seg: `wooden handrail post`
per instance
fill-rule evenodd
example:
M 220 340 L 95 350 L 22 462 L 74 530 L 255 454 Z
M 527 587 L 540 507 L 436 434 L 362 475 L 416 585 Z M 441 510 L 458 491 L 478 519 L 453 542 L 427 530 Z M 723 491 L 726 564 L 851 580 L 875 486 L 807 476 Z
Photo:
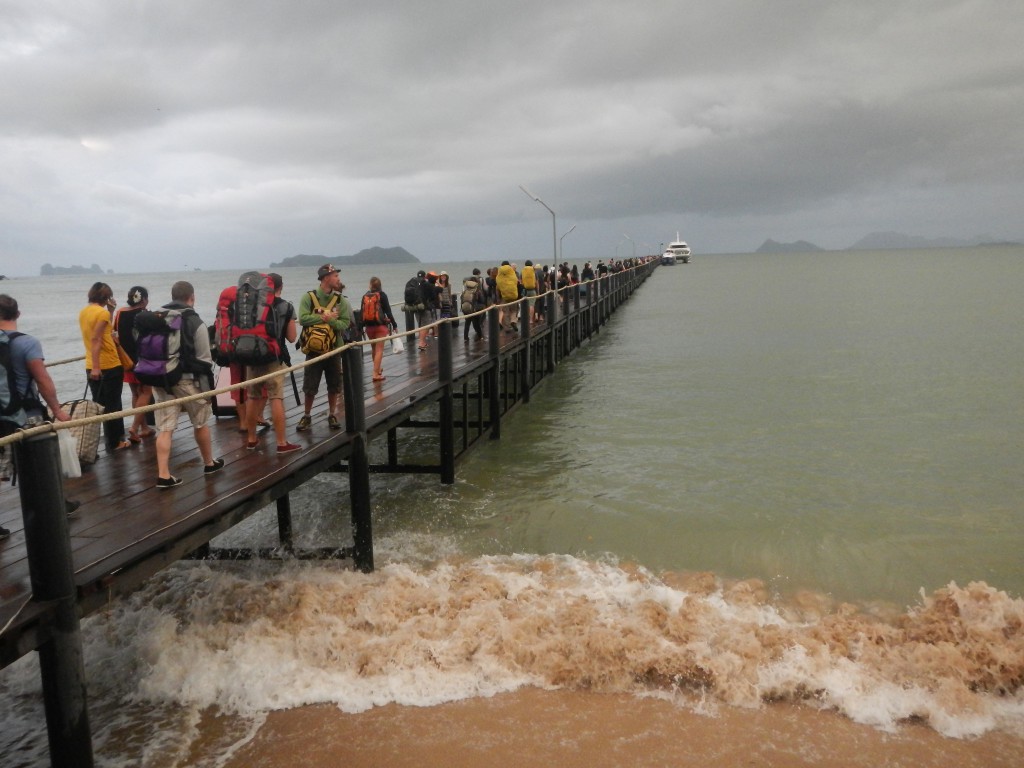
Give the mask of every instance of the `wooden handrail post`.
M 14 445 L 19 469 L 19 486 L 33 600 L 40 602 L 52 601 L 54 605 L 49 637 L 38 649 L 51 762 L 57 768 L 90 768 L 94 765 L 88 713 L 83 651 L 71 548 L 56 433 L 32 436 Z

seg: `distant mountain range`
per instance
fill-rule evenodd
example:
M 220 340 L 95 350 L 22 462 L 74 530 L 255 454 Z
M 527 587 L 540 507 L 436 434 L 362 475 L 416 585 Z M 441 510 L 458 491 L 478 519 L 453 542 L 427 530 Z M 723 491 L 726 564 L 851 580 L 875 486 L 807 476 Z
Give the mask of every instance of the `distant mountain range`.
M 270 264 L 270 268 L 283 267 L 300 267 L 319 266 L 326 263 L 330 263 L 336 266 L 385 264 L 402 264 L 421 263 L 417 258 L 400 246 L 390 248 L 370 247 L 350 256 L 339 256 L 332 258 L 322 255 L 312 255 L 302 254 L 285 258 L 280 262 Z
M 967 240 L 952 238 L 931 238 L 909 235 L 891 232 L 876 232 L 866 235 L 845 250 L 887 250 L 965 247 L 982 246 L 1021 245 L 1016 242 L 998 242 L 989 237 L 981 236 Z M 809 242 L 802 240 L 790 243 L 781 243 L 768 238 L 755 252 L 762 253 L 818 252 L 828 250 Z

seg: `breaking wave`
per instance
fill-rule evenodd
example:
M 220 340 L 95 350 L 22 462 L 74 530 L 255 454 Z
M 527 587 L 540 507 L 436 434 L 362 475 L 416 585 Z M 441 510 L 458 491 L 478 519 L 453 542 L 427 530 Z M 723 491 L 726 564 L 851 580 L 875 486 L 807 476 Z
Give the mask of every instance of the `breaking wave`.
M 134 646 L 140 676 L 131 696 L 141 702 L 207 707 L 244 715 L 317 703 L 333 703 L 349 713 L 392 702 L 423 706 L 532 686 L 679 696 L 695 691 L 704 699 L 745 708 L 778 700 L 802 701 L 841 712 L 853 720 L 888 730 L 908 719 L 922 721 L 948 737 L 968 737 L 1003 727 L 1018 731 L 1024 721 L 1024 602 L 982 583 L 948 584 L 905 612 L 884 614 L 806 594 L 787 605 L 773 604 L 762 584 L 753 580 L 726 584 L 709 574 L 655 575 L 641 568 L 561 556 L 522 555 L 451 561 L 424 568 L 392 563 L 366 575 L 320 565 L 177 567 L 156 578 L 143 590 L 96 620 L 90 632 L 121 635 Z

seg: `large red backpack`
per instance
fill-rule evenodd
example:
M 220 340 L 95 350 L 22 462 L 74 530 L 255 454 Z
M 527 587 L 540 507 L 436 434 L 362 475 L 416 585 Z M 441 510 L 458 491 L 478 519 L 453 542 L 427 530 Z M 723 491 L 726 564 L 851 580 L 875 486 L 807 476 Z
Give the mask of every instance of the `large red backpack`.
M 268 275 L 253 271 L 241 275 L 231 307 L 229 331 L 230 347 L 229 357 L 231 361 L 247 365 L 261 365 L 278 360 L 282 354 L 276 331 L 275 293 L 272 281 Z
M 232 317 L 237 290 L 237 286 L 229 286 L 222 291 L 218 300 L 215 319 L 211 332 L 211 352 L 215 363 L 220 366 L 226 366 L 230 363 L 233 350 L 231 337 Z

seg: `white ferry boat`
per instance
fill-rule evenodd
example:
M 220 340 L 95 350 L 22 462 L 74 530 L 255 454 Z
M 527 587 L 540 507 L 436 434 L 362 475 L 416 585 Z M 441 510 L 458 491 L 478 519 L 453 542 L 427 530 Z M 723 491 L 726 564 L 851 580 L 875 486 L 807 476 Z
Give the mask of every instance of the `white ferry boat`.
M 685 264 L 689 262 L 691 251 L 687 243 L 681 240 L 679 233 L 677 232 L 676 240 L 670 243 L 662 256 L 662 265 L 672 265 L 680 262 Z

